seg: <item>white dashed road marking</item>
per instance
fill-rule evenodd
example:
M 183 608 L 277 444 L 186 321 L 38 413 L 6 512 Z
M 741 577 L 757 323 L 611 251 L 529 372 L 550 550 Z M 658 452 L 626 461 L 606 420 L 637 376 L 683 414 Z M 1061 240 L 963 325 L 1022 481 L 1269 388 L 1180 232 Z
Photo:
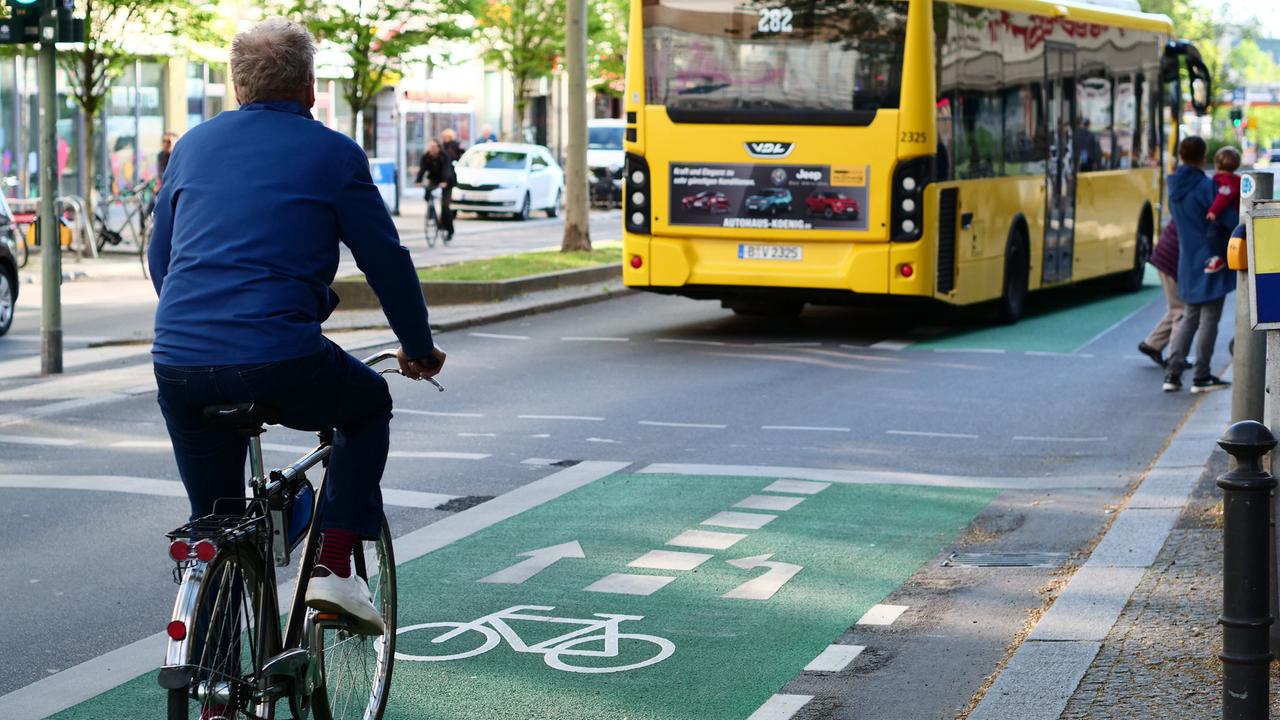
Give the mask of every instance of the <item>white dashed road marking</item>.
M 662 343 L 681 344 L 722 347 L 727 345 L 727 343 L 720 341 L 697 340 L 672 338 L 658 338 L 655 342 Z
M 490 454 L 478 453 L 432 451 L 392 451 L 388 453 L 388 458 L 410 458 L 433 459 L 476 460 L 484 459 L 490 457 Z
M 678 571 L 687 571 L 695 569 L 713 556 L 709 554 L 662 550 L 652 550 L 628 564 L 628 567 L 647 569 Z
M 110 443 L 110 447 L 132 449 L 170 449 L 171 443 L 167 440 L 127 440 Z
M 865 650 L 865 646 L 855 645 L 830 645 L 803 669 L 809 672 L 838 672 L 842 671 Z
M 724 424 L 698 423 L 657 421 L 641 420 L 638 424 L 642 425 L 660 427 L 697 428 L 698 429 L 724 429 L 728 426 Z
M 748 536 L 744 534 L 696 530 L 689 530 L 683 532 L 665 544 L 673 546 L 704 549 L 723 550 L 729 548 Z
M 603 422 L 606 418 L 594 416 L 556 415 L 547 415 L 527 414 L 517 416 L 518 419 L 533 420 L 575 421 L 598 422 Z
M 1012 440 L 1019 441 L 1061 442 L 1076 443 L 1099 442 L 1104 442 L 1108 440 L 1106 436 L 1096 437 L 1065 437 L 1043 436 L 1014 436 Z
M 786 431 L 836 432 L 851 432 L 851 428 L 843 427 L 815 426 L 801 426 L 779 425 L 766 425 L 761 428 L 763 430 Z
M 453 412 L 430 411 L 396 408 L 392 413 L 399 414 L 405 414 L 442 417 L 475 418 L 484 418 L 485 414 L 479 413 Z
M 13 436 L 0 436 L 0 443 L 11 444 L 39 446 L 71 446 L 79 444 L 80 440 L 61 438 L 33 437 L 29 436 Z
M 801 497 L 769 496 L 761 495 L 752 495 L 732 506 L 739 508 L 757 510 L 784 511 L 790 510 L 805 499 Z
M 934 348 L 933 351 L 939 353 L 966 353 L 989 354 L 1003 354 L 1007 351 L 1003 349 L 981 348 Z
M 630 338 L 622 337 L 585 336 L 584 336 L 569 336 L 559 338 L 567 342 L 618 342 L 623 343 L 630 342 Z
M 789 720 L 806 704 L 811 700 L 813 696 L 792 694 L 775 694 L 746 720 Z
M 478 332 L 470 332 L 469 335 L 473 337 L 490 339 L 507 340 L 529 340 L 529 336 L 512 335 Z
M 759 529 L 778 517 L 777 515 L 756 513 L 750 513 L 723 511 L 699 523 L 705 525 L 738 529 L 746 529 L 750 530 Z
M 876 350 L 897 351 L 903 350 L 911 345 L 912 341 L 899 340 L 893 339 L 888 339 L 871 344 L 869 347 Z M 846 347 L 858 349 L 862 349 L 855 346 L 846 346 L 842 345 L 841 347 Z
M 778 480 L 763 489 L 765 492 L 788 493 L 797 494 L 812 495 L 822 491 L 829 487 L 831 483 L 800 480 Z
M 673 576 L 638 575 L 622 573 L 613 573 L 584 588 L 584 591 L 593 592 L 631 595 L 648 596 L 661 589 L 677 578 Z
M 856 625 L 865 625 L 886 626 L 890 625 L 908 609 L 908 606 L 877 604 L 870 609 L 857 621 Z
M 934 437 L 941 438 L 966 439 L 978 439 L 980 436 L 973 434 L 935 432 L 921 431 L 895 430 L 887 430 L 885 434 L 904 436 Z

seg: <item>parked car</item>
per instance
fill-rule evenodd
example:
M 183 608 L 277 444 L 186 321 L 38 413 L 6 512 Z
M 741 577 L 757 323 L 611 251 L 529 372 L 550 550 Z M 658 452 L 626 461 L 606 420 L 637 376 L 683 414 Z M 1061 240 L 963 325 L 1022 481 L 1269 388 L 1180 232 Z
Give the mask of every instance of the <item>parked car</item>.
M 722 192 L 708 191 L 702 191 L 692 195 L 686 196 L 681 199 L 682 206 L 686 210 L 697 210 L 710 213 L 728 213 L 730 209 L 729 199 Z
M 850 220 L 857 220 L 860 213 L 860 207 L 856 200 L 842 193 L 831 191 L 819 191 L 810 195 L 806 201 L 808 209 L 811 214 L 821 214 L 827 218 L 839 217 Z
M 611 207 L 622 202 L 623 184 L 623 170 L 625 155 L 623 144 L 626 123 L 620 119 L 597 118 L 588 121 L 588 139 L 587 164 L 591 184 L 590 197 L 593 205 Z
M 17 271 L 18 265 L 14 251 L 10 246 L 9 236 L 6 234 L 0 241 L 0 336 L 6 334 L 12 325 L 19 288 Z
M 793 208 L 793 198 L 790 190 L 778 188 L 769 188 L 747 197 L 743 205 L 748 212 L 763 214 L 777 215 L 784 212 L 790 213 Z
M 456 177 L 452 200 L 453 210 L 486 213 L 510 213 L 519 220 L 527 219 L 533 209 L 545 211 L 548 217 L 556 217 L 562 205 L 564 190 L 564 173 L 545 146 L 514 143 L 484 143 L 471 147 L 455 164 Z

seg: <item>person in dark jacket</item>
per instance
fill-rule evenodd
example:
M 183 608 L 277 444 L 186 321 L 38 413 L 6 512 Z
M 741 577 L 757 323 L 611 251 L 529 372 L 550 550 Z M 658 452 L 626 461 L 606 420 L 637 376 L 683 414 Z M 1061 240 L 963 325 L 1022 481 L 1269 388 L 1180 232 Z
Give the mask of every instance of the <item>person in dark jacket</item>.
M 1186 306 L 1178 296 L 1177 273 L 1179 258 L 1178 236 L 1175 223 L 1169 222 L 1162 232 L 1149 261 L 1157 270 L 1165 296 L 1167 308 L 1165 313 L 1143 342 L 1139 343 L 1138 350 L 1163 368 L 1168 366 L 1163 354 L 1171 339 L 1173 331 L 1179 326 Z
M 447 128 L 441 132 L 441 150 L 454 162 L 458 161 L 466 150 L 457 139 L 456 131 L 451 128 Z
M 1215 197 L 1214 184 L 1203 170 L 1207 147 L 1203 138 L 1192 136 L 1180 141 L 1178 152 L 1182 163 L 1168 179 L 1168 195 L 1179 241 L 1179 257 L 1177 279 L 1179 296 L 1186 305 L 1184 316 L 1173 336 L 1163 388 L 1166 392 L 1176 392 L 1182 388 L 1181 376 L 1186 366 L 1193 339 L 1198 333 L 1192 392 L 1203 392 L 1231 385 L 1211 374 L 1212 355 L 1226 295 L 1235 290 L 1236 274 L 1227 272 L 1206 274 L 1203 269 L 1213 253 L 1210 237 L 1212 223 L 1206 217 Z M 1238 223 L 1238 212 L 1233 207 L 1215 220 L 1230 230 Z
M 438 217 L 439 229 L 445 233 L 444 243 L 449 243 L 452 239 L 454 230 L 451 206 L 451 192 L 454 181 L 453 160 L 445 153 L 437 140 L 433 139 L 428 143 L 427 151 L 422 156 L 415 184 L 423 185 L 425 180 L 425 195 L 429 208 L 433 202 L 432 195 L 438 187 L 441 191 L 441 205 Z

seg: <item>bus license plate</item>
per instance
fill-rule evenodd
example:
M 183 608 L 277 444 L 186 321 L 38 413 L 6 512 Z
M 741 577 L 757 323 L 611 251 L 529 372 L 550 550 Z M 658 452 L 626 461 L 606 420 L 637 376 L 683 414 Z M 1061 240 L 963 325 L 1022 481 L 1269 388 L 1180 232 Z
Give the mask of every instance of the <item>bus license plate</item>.
M 772 245 L 740 244 L 738 250 L 738 258 L 746 260 L 766 260 L 799 261 L 803 260 L 803 253 L 802 246 L 786 246 Z

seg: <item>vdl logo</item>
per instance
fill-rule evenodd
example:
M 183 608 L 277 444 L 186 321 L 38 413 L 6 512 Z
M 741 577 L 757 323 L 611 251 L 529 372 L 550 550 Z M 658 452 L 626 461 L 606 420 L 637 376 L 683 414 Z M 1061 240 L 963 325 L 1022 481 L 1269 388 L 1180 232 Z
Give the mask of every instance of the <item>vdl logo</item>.
M 795 144 L 788 142 L 747 142 L 745 145 L 748 152 L 751 156 L 761 158 L 786 158 L 792 151 Z

